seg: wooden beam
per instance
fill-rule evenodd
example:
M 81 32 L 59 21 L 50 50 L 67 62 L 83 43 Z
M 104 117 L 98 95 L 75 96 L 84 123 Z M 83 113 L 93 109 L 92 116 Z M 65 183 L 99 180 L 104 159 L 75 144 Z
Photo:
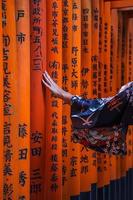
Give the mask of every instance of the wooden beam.
M 133 0 L 124 1 L 126 0 L 123 1 L 123 0 L 119 1 L 115 1 L 111 2 L 111 8 L 122 8 L 133 7 Z

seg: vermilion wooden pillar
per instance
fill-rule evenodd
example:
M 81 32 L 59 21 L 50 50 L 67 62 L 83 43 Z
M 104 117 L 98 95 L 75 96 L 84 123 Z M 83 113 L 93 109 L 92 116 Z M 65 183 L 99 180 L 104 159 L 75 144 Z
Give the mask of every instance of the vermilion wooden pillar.
M 46 136 L 45 129 L 46 125 L 45 120 L 45 108 L 44 93 L 44 89 L 42 86 L 42 80 L 41 82 L 43 72 L 46 67 L 46 0 L 38 1 L 34 1 L 30 0 L 30 32 L 31 36 L 30 41 L 30 48 L 31 60 L 30 58 L 31 63 L 30 68 L 31 68 L 30 73 L 31 79 L 30 77 L 31 82 L 30 93 L 30 118 L 31 122 L 30 127 L 30 143 L 31 147 L 30 154 L 30 185 L 31 199 L 34 200 L 38 199 L 41 200 L 45 199 L 46 189 L 45 182 L 47 178 L 45 175 L 45 166 L 46 157 L 45 153 L 46 149 Z
M 19 188 L 18 186 L 19 194 L 19 198 L 22 199 L 20 198 L 30 199 L 30 28 L 29 3 L 27 0 L 21 1 L 22 0 L 18 0 L 15 2 L 16 14 L 16 22 L 17 30 L 16 34 L 17 46 L 17 53 L 18 75 L 18 106 L 19 104 L 18 113 L 18 117 L 19 121 L 18 128 L 18 141 L 19 149 L 25 149 L 26 152 L 27 150 L 27 158 L 22 160 L 18 160 L 19 170 L 18 168 L 19 174 Z
M 0 140 L 1 152 L 2 152 L 0 156 L 0 170 L 1 172 L 0 177 L 1 175 L 0 183 L 1 187 L 0 188 L 0 199 L 3 199 L 3 184 L 4 186 L 3 177 L 3 162 L 4 164 L 3 152 L 4 148 L 3 150 L 3 136 L 4 138 L 3 131 L 3 59 L 2 61 L 3 55 L 3 46 L 2 39 L 3 35 L 2 28 L 2 6 L 0 9 L 0 37 L 1 35 L 0 39 L 1 37 L 0 42 L 0 62 L 1 66 L 0 71 L 0 100 L 1 98 L 0 103 L 0 117 L 1 121 L 0 126 L 0 133 L 1 137 Z M 2 3 L 2 1 L 0 1 L 0 6 Z

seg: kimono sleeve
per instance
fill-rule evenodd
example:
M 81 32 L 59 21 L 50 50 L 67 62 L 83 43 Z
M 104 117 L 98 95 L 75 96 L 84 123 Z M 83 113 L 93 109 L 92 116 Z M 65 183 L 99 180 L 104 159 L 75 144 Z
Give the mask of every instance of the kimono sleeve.
M 72 124 L 73 128 L 81 129 L 84 128 L 93 127 L 94 124 L 99 115 L 100 111 L 105 104 L 106 102 L 110 100 L 110 96 L 109 98 L 102 98 L 90 99 L 86 99 L 76 95 L 71 98 L 71 116 Z M 93 122 L 92 119 L 92 115 L 93 117 Z
M 93 128 L 106 127 L 110 127 L 114 125 L 123 124 L 127 125 L 128 123 L 129 125 L 129 119 L 131 118 L 131 114 L 129 117 L 129 110 L 133 110 L 129 101 L 130 98 L 131 100 L 130 88 L 126 88 L 126 89 L 116 94 L 115 96 L 107 98 L 86 99 L 76 96 L 71 99 L 71 113 L 72 127 L 75 129 Z

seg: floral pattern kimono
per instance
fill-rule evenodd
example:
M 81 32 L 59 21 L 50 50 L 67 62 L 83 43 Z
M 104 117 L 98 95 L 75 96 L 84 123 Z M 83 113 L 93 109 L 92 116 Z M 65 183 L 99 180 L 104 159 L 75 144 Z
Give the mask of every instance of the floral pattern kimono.
M 73 142 L 82 144 L 86 147 L 100 152 L 118 155 L 124 155 L 127 153 L 126 144 L 126 137 L 128 126 L 133 124 L 133 82 L 129 82 L 129 83 L 123 86 L 115 96 L 106 98 L 85 99 L 76 95 L 71 98 L 71 109 L 72 131 L 72 138 Z

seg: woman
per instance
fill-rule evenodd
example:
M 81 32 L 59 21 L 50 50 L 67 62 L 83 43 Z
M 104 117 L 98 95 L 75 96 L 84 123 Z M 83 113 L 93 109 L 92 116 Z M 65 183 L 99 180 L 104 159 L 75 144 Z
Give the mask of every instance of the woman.
M 54 93 L 56 97 L 63 99 L 65 102 L 71 106 L 71 117 L 73 130 L 72 133 L 72 138 L 74 142 L 77 142 L 82 144 L 86 147 L 100 152 L 118 155 L 124 155 L 127 153 L 126 146 L 126 137 L 128 126 L 133 124 L 133 82 L 130 82 L 122 87 L 116 95 L 112 97 L 104 98 L 89 99 L 85 99 L 77 95 L 72 95 L 71 93 L 67 92 L 62 89 L 54 82 L 45 70 L 42 81 L 44 85 L 48 88 Z

